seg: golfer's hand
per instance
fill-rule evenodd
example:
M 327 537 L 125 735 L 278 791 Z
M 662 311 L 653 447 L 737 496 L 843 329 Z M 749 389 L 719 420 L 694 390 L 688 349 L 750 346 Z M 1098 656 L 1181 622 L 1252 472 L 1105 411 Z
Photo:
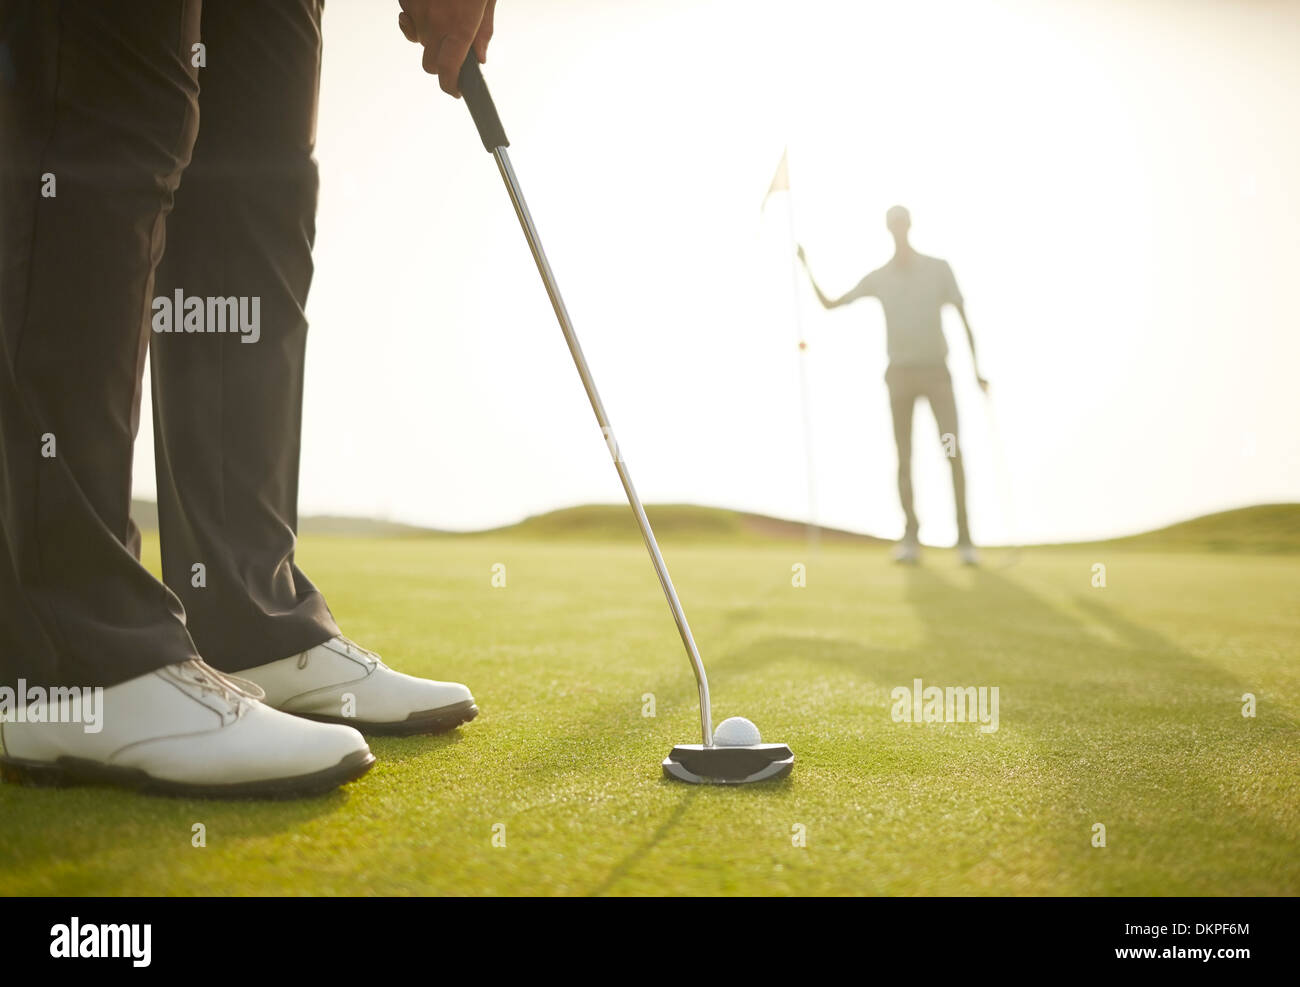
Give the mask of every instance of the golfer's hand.
M 988 380 L 977 374 L 977 382 L 980 388 L 985 394 L 989 394 L 990 384 Z
M 440 87 L 449 94 L 459 98 L 458 74 L 472 46 L 480 64 L 486 61 L 487 48 L 492 36 L 495 0 L 398 0 L 403 12 L 399 13 L 398 26 L 408 41 L 421 44 L 424 49 L 422 65 L 426 73 L 438 75 Z

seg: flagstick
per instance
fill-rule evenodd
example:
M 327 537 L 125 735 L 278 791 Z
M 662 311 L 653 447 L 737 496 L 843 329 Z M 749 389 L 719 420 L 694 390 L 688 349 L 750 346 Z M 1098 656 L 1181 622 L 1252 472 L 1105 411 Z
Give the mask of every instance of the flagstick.
M 806 361 L 807 349 L 801 314 L 797 252 L 798 242 L 796 236 L 792 184 L 788 180 L 788 158 L 786 158 L 787 184 L 786 193 L 792 279 L 792 303 L 796 332 L 798 338 L 800 393 L 806 463 L 809 506 L 807 528 L 809 551 L 816 553 L 820 545 L 820 530 L 817 520 L 817 508 L 815 490 L 815 474 L 812 435 L 811 410 L 808 389 L 807 365 Z

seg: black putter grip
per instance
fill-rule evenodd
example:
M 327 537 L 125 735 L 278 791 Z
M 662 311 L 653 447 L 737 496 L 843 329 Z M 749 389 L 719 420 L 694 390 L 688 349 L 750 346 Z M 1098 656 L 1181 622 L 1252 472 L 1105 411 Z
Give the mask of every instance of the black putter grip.
M 475 52 L 471 47 L 459 74 L 459 86 L 486 150 L 492 152 L 496 147 L 509 147 L 509 142 L 481 72 Z

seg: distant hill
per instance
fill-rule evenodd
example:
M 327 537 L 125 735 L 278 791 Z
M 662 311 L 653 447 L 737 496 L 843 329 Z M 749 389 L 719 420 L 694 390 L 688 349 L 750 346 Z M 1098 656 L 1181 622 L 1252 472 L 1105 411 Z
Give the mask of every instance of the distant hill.
M 407 524 L 376 519 L 324 515 L 320 516 L 307 516 L 300 519 L 299 530 L 301 534 L 326 534 L 375 537 L 391 537 L 442 534 L 436 530 Z M 158 515 L 156 503 L 152 501 L 132 499 L 132 515 L 138 526 L 144 531 L 156 531 L 158 527 Z
M 1300 503 L 1259 505 L 1210 514 L 1144 533 L 1095 543 L 1100 545 L 1164 551 L 1180 550 L 1191 551 L 1283 554 L 1300 553 Z
M 754 513 L 691 505 L 647 505 L 646 513 L 657 536 L 679 536 L 704 540 L 806 540 L 809 528 L 804 522 L 781 519 Z M 586 505 L 563 509 L 528 518 L 516 525 L 483 533 L 492 534 L 509 532 L 526 537 L 607 540 L 624 538 L 638 541 L 641 537 L 634 517 L 627 505 Z M 839 529 L 820 527 L 819 536 L 824 542 L 884 545 L 889 540 Z
M 300 533 L 380 537 L 426 536 L 469 537 L 506 534 L 538 539 L 553 538 L 599 540 L 641 539 L 635 520 L 627 505 L 610 504 L 566 508 L 531 517 L 512 525 L 466 533 L 452 532 L 381 520 L 336 516 L 303 516 L 299 524 Z M 807 526 L 802 522 L 725 509 L 687 505 L 650 505 L 645 509 L 657 535 L 673 535 L 708 540 L 802 540 L 807 538 Z M 819 528 L 820 538 L 827 542 L 852 542 L 862 544 L 888 544 L 887 539 L 826 527 Z M 132 514 L 138 526 L 147 531 L 158 530 L 157 506 L 154 501 L 132 500 Z
M 1275 504 L 1249 507 L 1211 514 L 1141 534 L 1083 544 L 1157 551 L 1191 551 L 1283 554 L 1300 553 L 1300 504 Z M 472 533 L 454 533 L 383 520 L 332 516 L 304 516 L 300 521 L 300 533 L 374 537 L 410 537 L 415 536 L 476 537 L 507 534 L 521 538 L 605 541 L 614 540 L 640 540 L 634 518 L 625 504 L 577 506 L 537 515 L 513 525 Z M 657 535 L 709 541 L 802 541 L 808 537 L 805 523 L 721 508 L 675 504 L 647 506 L 647 514 Z M 890 540 L 833 528 L 819 528 L 821 540 L 829 544 L 886 545 Z M 152 501 L 132 501 L 133 517 L 144 530 L 157 529 L 157 508 Z

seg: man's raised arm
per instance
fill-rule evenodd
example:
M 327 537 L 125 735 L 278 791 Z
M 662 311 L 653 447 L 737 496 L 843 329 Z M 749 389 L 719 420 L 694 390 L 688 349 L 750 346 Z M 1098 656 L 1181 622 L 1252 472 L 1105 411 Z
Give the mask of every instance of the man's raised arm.
M 803 246 L 799 245 L 797 251 L 798 257 L 804 267 L 814 291 L 823 307 L 829 310 L 845 305 L 864 297 L 869 297 L 873 294 L 868 283 L 868 278 L 864 277 L 851 291 L 836 299 L 830 299 L 822 291 L 813 276 Z

